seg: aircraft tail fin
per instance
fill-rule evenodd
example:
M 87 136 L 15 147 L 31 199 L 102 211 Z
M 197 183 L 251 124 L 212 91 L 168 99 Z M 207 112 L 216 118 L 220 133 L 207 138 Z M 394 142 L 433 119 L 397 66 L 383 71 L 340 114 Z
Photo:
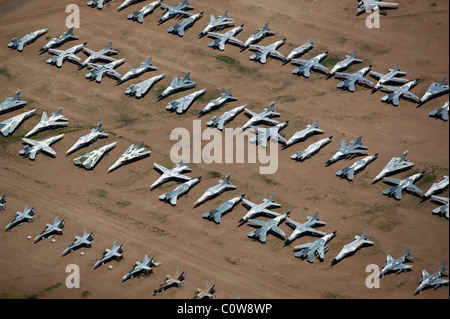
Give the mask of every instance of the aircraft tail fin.
M 139 23 L 143 23 L 144 17 L 144 12 L 139 12 L 137 15 L 137 20 Z
M 47 112 L 45 111 L 44 110 L 41 117 L 41 121 L 45 121 L 48 120 Z
M 14 100 L 20 100 L 21 89 L 20 91 L 20 89 L 16 91 L 16 96 L 15 94 Z
M 402 159 L 401 157 L 401 161 L 407 161 L 407 156 L 409 151 L 407 149 L 403 154 Z
M 58 116 L 62 114 L 62 110 L 64 109 L 60 108 L 56 113 L 55 115 Z
M 99 132 L 103 131 L 102 130 L 102 128 L 103 122 L 100 122 L 97 127 L 96 131 Z
M 402 257 L 406 259 L 414 260 L 414 259 L 410 254 L 410 250 L 408 249 L 403 255 Z
M 449 272 L 449 270 L 445 268 L 445 264 L 444 264 L 439 268 L 438 272 L 440 273 L 444 273 L 448 274 Z
M 225 179 L 225 183 L 229 183 L 231 175 L 231 173 L 227 175 Z
M 445 76 L 441 82 L 441 85 L 445 85 L 447 81 L 447 79 Z
M 345 174 L 347 178 L 352 181 L 354 177 L 354 168 L 349 168 L 347 167 L 342 169 L 342 173 L 344 176 Z

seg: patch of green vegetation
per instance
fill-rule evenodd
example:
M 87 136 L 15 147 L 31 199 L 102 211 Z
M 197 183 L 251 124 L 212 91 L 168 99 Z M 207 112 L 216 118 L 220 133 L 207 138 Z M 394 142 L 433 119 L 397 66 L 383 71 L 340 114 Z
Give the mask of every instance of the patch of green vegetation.
M 91 292 L 86 290 L 87 291 L 83 291 L 81 294 L 81 298 L 83 299 L 87 299 L 92 293 Z
M 89 193 L 97 197 L 106 198 L 108 193 L 107 192 L 106 190 L 100 189 L 93 189 L 95 190 L 91 190 Z
M 341 295 L 330 291 L 327 291 L 323 293 L 322 296 L 324 299 L 349 299 L 349 297 L 345 295 Z
M 130 205 L 131 203 L 130 201 L 126 201 L 125 199 L 125 201 L 119 200 L 120 201 L 116 201 L 116 203 L 120 208 L 124 208 Z
M 11 74 L 8 69 L 9 68 L 3 67 L 1 67 L 0 70 L 0 75 L 4 75 L 8 80 L 11 80 L 12 75 Z
M 298 98 L 292 95 L 286 95 L 282 96 L 277 96 L 275 100 L 281 102 L 286 103 L 290 103 L 294 102 L 298 100 Z
M 276 181 L 264 175 L 260 175 L 264 182 L 269 185 L 277 185 L 280 184 Z
M 341 60 L 342 59 L 338 56 L 336 55 L 328 55 L 326 59 L 323 60 L 322 65 L 323 65 L 327 67 L 333 66 Z
M 232 57 L 224 55 L 219 55 L 215 58 L 219 61 L 227 65 L 233 69 L 234 70 L 240 73 L 251 74 L 257 74 L 259 71 L 255 68 L 249 68 L 241 65 L 240 62 Z
M 232 265 L 237 265 L 238 263 L 237 261 L 233 260 L 229 257 L 226 257 L 224 258 L 226 262 Z
M 222 174 L 220 172 L 214 171 L 207 171 L 207 173 L 208 177 L 213 178 L 221 178 Z

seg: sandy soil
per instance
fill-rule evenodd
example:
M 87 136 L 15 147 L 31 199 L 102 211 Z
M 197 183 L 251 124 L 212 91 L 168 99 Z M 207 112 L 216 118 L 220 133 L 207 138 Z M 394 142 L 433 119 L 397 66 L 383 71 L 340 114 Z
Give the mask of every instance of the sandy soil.
M 437 82 L 449 74 L 448 1 L 420 2 L 407 0 L 381 20 L 381 29 L 367 29 L 364 22 L 366 15 L 355 17 L 355 0 L 279 1 L 260 0 L 193 1 L 195 12 L 204 11 L 206 15 L 180 38 L 166 32 L 175 20 L 157 25 L 162 13 L 159 8 L 141 24 L 126 19 L 128 14 L 142 7 L 138 4 L 117 13 L 118 0 L 110 1 L 111 6 L 99 11 L 80 1 L 81 28 L 74 31 L 81 39 L 64 44 L 63 49 L 85 41 L 92 50 L 102 49 L 110 40 L 126 63 L 117 69 L 122 74 L 151 56 L 158 70 L 141 76 L 139 80 L 163 73 L 167 75 L 141 100 L 124 95 L 127 86 L 136 80 L 117 86 L 114 80 L 105 77 L 100 85 L 85 79 L 86 70 L 66 61 L 61 69 L 45 64 L 50 54 L 37 51 L 49 41 L 46 37 L 56 37 L 65 31 L 65 3 L 41 0 L 10 7 L 7 1 L 0 1 L 0 96 L 2 100 L 21 88 L 27 107 L 0 116 L 0 121 L 35 107 L 38 113 L 22 124 L 13 135 L 0 139 L 0 194 L 7 194 L 7 210 L 0 212 L 0 224 L 5 226 L 26 203 L 36 208 L 36 221 L 0 234 L 0 298 L 193 298 L 196 288 L 204 288 L 207 282 L 216 284 L 218 298 L 272 298 L 276 299 L 329 298 L 396 299 L 449 298 L 448 286 L 414 295 L 422 269 L 434 273 L 442 263 L 449 267 L 449 221 L 430 212 L 438 205 L 406 193 L 400 202 L 381 193 L 389 186 L 381 181 L 371 186 L 371 180 L 391 158 L 409 150 L 409 159 L 415 163 L 414 169 L 394 176 L 401 178 L 426 169 L 426 177 L 416 184 L 424 191 L 448 173 L 449 146 L 448 123 L 430 118 L 427 113 L 443 105 L 449 96 L 438 97 L 419 108 L 404 99 L 397 108 L 381 102 L 382 92 L 371 95 L 369 89 L 359 87 L 355 93 L 337 89 L 338 79 L 324 80 L 324 75 L 313 72 L 310 79 L 300 78 L 291 73 L 294 67 L 273 59 L 262 65 L 248 60 L 251 53 L 230 45 L 222 52 L 208 47 L 209 38 L 198 39 L 211 14 L 218 15 L 227 9 L 238 24 L 246 24 L 238 38 L 244 40 L 267 22 L 276 35 L 261 41 L 265 45 L 286 37 L 288 42 L 279 50 L 286 55 L 313 35 L 315 47 L 304 56 L 308 58 L 329 50 L 325 64 L 332 67 L 337 60 L 356 49 L 365 63 L 349 67 L 350 72 L 371 64 L 376 72 L 385 72 L 399 62 L 409 79 L 420 78 L 419 84 L 412 91 L 421 97 L 432 81 Z M 192 164 L 192 177 L 203 176 L 203 180 L 173 207 L 158 200 L 160 195 L 174 188 L 177 183 L 173 181 L 151 191 L 149 187 L 160 175 L 153 168 L 153 162 L 172 168 L 169 152 L 174 142 L 168 139 L 173 128 L 183 127 L 192 132 L 192 121 L 209 100 L 230 87 L 239 101 L 226 104 L 214 115 L 246 103 L 253 111 L 260 111 L 276 99 L 281 121 L 291 120 L 282 133 L 287 137 L 317 119 L 325 134 L 314 136 L 279 153 L 279 169 L 275 175 L 259 176 L 259 164 Z M 203 213 L 240 194 L 257 203 L 273 194 L 281 206 L 279 213 L 290 211 L 293 219 L 302 222 L 316 211 L 327 224 L 321 230 L 328 232 L 337 231 L 323 262 L 308 263 L 294 257 L 293 246 L 312 241 L 314 237 L 304 236 L 284 248 L 282 240 L 270 234 L 264 245 L 246 237 L 253 228 L 249 224 L 238 227 L 238 220 L 248 211 L 240 204 L 217 225 L 201 218 Z M 38 121 L 43 111 L 54 112 L 61 106 L 70 126 L 36 134 L 36 140 L 65 132 L 65 138 L 54 145 L 56 159 L 40 153 L 34 161 L 20 157 L 21 139 Z M 329 167 L 324 166 L 344 137 L 347 142 L 361 135 L 371 154 L 379 153 L 379 158 L 356 176 L 353 184 L 334 175 L 336 171 L 352 164 L 353 160 L 343 160 Z M 173 78 L 190 71 L 198 89 L 207 88 L 206 94 L 194 103 L 186 115 L 178 116 L 164 110 L 168 102 L 185 94 L 180 92 L 158 103 L 157 97 Z M 381 279 L 381 289 L 368 289 L 365 284 L 368 264 L 384 265 L 388 254 L 398 258 L 408 248 L 415 259 L 413 270 L 399 275 L 391 274 Z M 132 144 L 143 140 L 152 152 L 150 157 L 107 173 L 107 168 Z M 73 158 L 116 140 L 118 145 L 91 172 L 74 166 Z M 196 208 L 192 205 L 207 188 L 217 184 L 216 172 L 223 176 L 232 172 L 231 182 L 238 187 Z M 375 246 L 366 247 L 331 268 L 330 263 L 343 246 L 365 230 Z M 110 136 L 66 157 L 65 151 L 100 121 Z M 121 282 L 122 278 L 145 253 L 163 264 L 149 276 Z M 291 154 L 326 136 L 333 136 L 333 142 L 312 158 L 302 163 L 291 161 Z M 159 296 L 151 296 L 167 274 L 175 274 L 177 270 L 186 272 L 186 286 L 182 289 L 172 289 Z M 19 53 L 6 47 L 10 40 L 41 28 L 49 28 L 49 32 Z M 63 235 L 34 244 L 27 236 L 36 237 L 55 216 L 65 219 Z M 96 234 L 93 246 L 62 257 L 62 252 L 85 227 Z M 124 260 L 111 262 L 95 270 L 92 265 L 115 240 L 124 246 Z M 66 270 L 68 264 L 78 264 L 81 272 L 81 289 L 66 289 Z M 240 127 L 248 120 L 242 113 L 227 127 Z M 232 57 L 233 64 L 224 63 L 218 56 Z M 202 117 L 203 128 L 212 115 Z M 281 227 L 288 235 L 292 232 L 284 223 Z

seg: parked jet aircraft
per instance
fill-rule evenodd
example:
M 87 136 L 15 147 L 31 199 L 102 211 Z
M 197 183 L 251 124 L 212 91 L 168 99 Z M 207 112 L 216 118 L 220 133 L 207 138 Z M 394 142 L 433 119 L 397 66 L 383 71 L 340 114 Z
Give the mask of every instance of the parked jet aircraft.
M 28 137 L 37 133 L 43 130 L 45 130 L 51 128 L 63 126 L 67 126 L 68 124 L 68 119 L 63 116 L 62 113 L 62 108 L 60 108 L 56 113 L 52 113 L 50 117 L 47 116 L 47 112 L 43 111 L 40 122 L 31 130 L 24 137 Z
M 97 127 L 97 128 L 93 129 L 92 128 L 90 133 L 79 138 L 77 142 L 65 153 L 69 154 L 77 150 L 82 147 L 86 146 L 86 145 L 95 141 L 101 138 L 107 138 L 108 134 L 103 132 L 102 128 L 103 122 L 100 122 Z
M 309 123 L 304 130 L 298 131 L 287 141 L 285 145 L 283 145 L 283 149 L 284 149 L 300 141 L 304 140 L 308 137 L 316 133 L 322 134 L 323 130 L 319 129 L 318 124 L 318 120 L 315 120 L 313 124 L 309 125 Z
M 226 10 L 222 16 L 218 16 L 217 20 L 212 14 L 210 17 L 210 21 L 203 31 L 198 35 L 201 37 L 209 33 L 210 32 L 214 31 L 219 28 L 222 28 L 229 25 L 230 24 L 234 24 L 236 20 L 228 18 L 228 10 Z
M 176 100 L 171 101 L 166 108 L 169 111 L 176 111 L 178 115 L 179 114 L 182 114 L 187 111 L 188 107 L 189 108 L 196 98 L 200 96 L 206 92 L 206 89 L 203 89 L 190 94 L 180 98 Z
M 286 42 L 286 38 L 279 41 L 277 41 L 267 46 L 253 45 L 253 44 L 249 46 L 249 49 L 253 51 L 257 51 L 257 53 L 256 53 L 251 56 L 250 55 L 250 60 L 258 61 L 263 64 L 265 64 L 267 60 L 267 57 L 270 56 L 283 60 L 285 59 L 285 56 L 278 51 L 277 51 L 279 47 L 280 47 Z
M 69 29 L 65 32 L 59 37 L 57 38 L 52 38 L 44 47 L 39 50 L 41 51 L 45 51 L 56 46 L 60 46 L 61 45 L 65 42 L 71 40 L 75 40 L 79 39 L 79 37 L 74 35 L 73 32 L 73 27 Z
M 188 2 L 188 0 L 184 0 L 181 4 L 181 1 L 176 7 L 168 5 L 164 3 L 160 3 L 162 7 L 160 8 L 164 10 L 164 14 L 163 17 L 157 22 L 160 24 L 164 23 L 164 22 L 177 16 L 192 15 L 194 14 L 186 11 L 184 11 L 190 9 L 194 9 L 194 7 L 190 6 Z
M 253 125 L 259 124 L 265 122 L 267 122 L 271 124 L 278 124 L 279 122 L 275 120 L 271 119 L 271 117 L 276 116 L 280 116 L 280 113 L 275 112 L 274 110 L 276 102 L 274 101 L 273 101 L 270 106 L 269 108 L 264 108 L 263 112 L 259 113 L 252 112 L 252 111 L 246 108 L 245 109 L 246 112 L 250 114 L 251 117 L 249 121 L 244 124 L 241 128 L 241 131 L 243 131 L 249 127 Z
M 397 157 L 393 157 L 389 162 L 383 169 L 372 181 L 372 183 L 374 183 L 380 180 L 384 177 L 410 168 L 414 166 L 414 163 L 407 161 L 408 150 L 403 153 L 403 155 L 401 158 Z
M 275 217 L 269 221 L 265 221 L 250 219 L 248 221 L 256 224 L 262 227 L 248 233 L 248 237 L 253 238 L 260 241 L 260 242 L 265 243 L 267 234 L 270 231 L 272 231 L 283 237 L 287 236 L 278 226 L 289 216 L 290 212 L 285 213 L 285 214 Z
M 88 234 L 87 229 L 85 229 L 83 233 L 82 237 L 76 236 L 74 242 L 67 247 L 63 252 L 63 256 L 76 250 L 82 247 L 91 247 L 92 243 L 94 242 L 93 237 L 94 237 L 94 233 L 92 232 Z
M 435 183 L 434 183 L 424 195 L 423 194 L 422 200 L 424 200 L 437 193 L 443 190 L 449 186 L 449 176 L 444 176 L 442 181 Z
M 117 60 L 104 65 L 95 63 L 90 63 L 88 64 L 88 68 L 90 68 L 90 73 L 86 74 L 86 78 L 93 79 L 95 79 L 97 83 L 101 83 L 103 76 L 108 75 L 112 77 L 119 78 L 121 77 L 121 74 L 114 69 L 124 63 L 126 58 L 122 58 L 124 59 Z
M 337 72 L 335 73 L 335 77 L 338 78 L 345 79 L 345 80 L 338 84 L 337 87 L 345 90 L 346 89 L 350 91 L 350 92 L 354 92 L 355 90 L 355 86 L 356 84 L 365 85 L 371 87 L 375 84 L 374 83 L 364 77 L 371 69 L 372 65 L 369 66 L 364 68 L 352 74 L 347 73 Z
M 98 7 L 96 8 L 100 10 L 102 9 L 104 4 L 110 1 L 111 0 L 92 0 L 88 2 L 87 5 L 93 7 Z
M 178 277 L 177 274 L 174 276 L 167 275 L 164 281 L 160 284 L 159 288 L 154 290 L 154 295 L 159 294 L 161 294 L 166 290 L 172 287 L 175 287 L 180 288 L 184 287 L 185 283 L 184 281 L 186 276 L 185 272 L 182 272 Z
M 13 133 L 16 128 L 25 120 L 31 116 L 33 115 L 36 110 L 37 109 L 33 109 L 33 110 L 28 111 L 15 116 L 0 122 L 0 132 L 5 136 L 7 136 Z
M 397 259 L 395 259 L 390 255 L 387 256 L 387 260 L 382 269 L 378 274 L 378 278 L 380 278 L 391 272 L 396 272 L 396 274 L 398 274 L 404 271 L 408 271 L 414 266 L 405 264 L 405 263 L 407 259 L 411 260 L 415 260 L 414 259 L 410 254 L 409 248 L 402 256 Z
M 216 209 L 207 212 L 203 214 L 203 218 L 208 219 L 213 221 L 217 224 L 220 224 L 221 218 L 224 215 L 229 212 L 240 202 L 241 202 L 245 194 L 231 199 L 223 203 Z
M 367 237 L 367 231 L 364 231 L 362 235 L 360 236 L 356 235 L 355 234 L 354 241 L 348 244 L 344 245 L 344 246 L 338 255 L 332 260 L 331 265 L 332 266 L 334 265 L 344 258 L 348 255 L 355 253 L 358 250 L 363 246 L 366 245 L 372 245 L 375 243 L 373 242 L 368 240 Z
M 145 149 L 144 144 L 143 140 L 136 148 L 133 143 L 108 170 L 110 172 L 127 163 L 138 160 L 139 159 L 150 156 L 150 151 Z
M 307 78 L 309 78 L 311 70 L 322 72 L 326 74 L 328 73 L 328 68 L 319 63 L 327 56 L 328 52 L 323 52 L 325 53 L 320 54 L 315 57 L 308 60 L 297 59 L 293 59 L 291 60 L 292 64 L 300 66 L 297 68 L 292 72 L 293 74 L 302 75 Z
M 41 141 L 38 141 L 26 138 L 22 138 L 22 140 L 26 143 L 31 145 L 25 145 L 23 149 L 19 152 L 20 155 L 27 156 L 31 159 L 29 160 L 34 160 L 37 154 L 41 152 L 41 151 L 48 154 L 48 155 L 52 156 L 56 155 L 56 152 L 49 146 L 52 144 L 58 141 L 64 137 L 64 134 L 62 134 L 57 136 L 51 137 Z
M 82 60 L 75 54 L 78 52 L 83 49 L 83 48 L 86 44 L 87 43 L 82 43 L 82 44 L 74 46 L 66 50 L 49 49 L 49 53 L 53 54 L 50 59 L 47 60 L 47 63 L 51 64 L 55 64 L 58 67 L 62 67 L 63 62 L 67 59 L 74 62 L 78 63 Z
M 159 199 L 166 202 L 171 204 L 172 206 L 176 206 L 177 200 L 179 197 L 185 194 L 192 188 L 201 181 L 201 177 L 197 177 L 177 186 L 174 190 L 171 191 L 160 196 L 159 195 Z
M 236 189 L 236 186 L 233 185 L 229 183 L 231 175 L 232 174 L 228 174 L 225 179 L 226 180 L 219 180 L 218 184 L 214 186 L 209 188 L 194 204 L 194 206 L 198 206 L 203 203 L 209 199 L 218 195 L 227 190 L 232 189 Z
M 74 159 L 74 165 L 78 165 L 83 167 L 88 170 L 93 169 L 101 158 L 102 158 L 104 154 L 108 152 L 116 146 L 117 142 L 116 142 L 109 144 L 102 147 L 98 149 L 94 150 Z
M 124 82 L 132 78 L 138 77 L 144 73 L 150 70 L 156 70 L 159 69 L 152 64 L 152 59 L 151 57 L 146 61 L 142 62 L 141 65 L 136 68 L 134 68 L 130 69 L 127 73 L 118 80 L 119 84 Z
M 419 98 L 409 91 L 418 84 L 418 80 L 414 80 L 407 83 L 400 87 L 398 87 L 383 85 L 381 86 L 381 90 L 385 90 L 393 92 L 385 96 L 380 100 L 387 103 L 392 103 L 394 106 L 398 106 L 400 97 L 402 97 L 413 101 L 417 103 L 419 102 Z
M 350 181 L 353 181 L 354 175 L 355 174 L 362 170 L 370 163 L 376 159 L 378 155 L 378 153 L 371 156 L 368 156 L 364 158 L 353 163 L 353 165 L 349 167 L 346 167 L 340 170 L 336 173 L 336 175 L 342 177 L 340 178 L 345 178 Z
M 132 278 L 136 275 L 142 273 L 148 274 L 148 273 L 152 272 L 152 267 L 156 266 L 157 267 L 161 265 L 161 263 L 154 260 L 154 258 L 149 259 L 147 254 L 146 254 L 142 263 L 138 261 L 136 262 L 134 267 L 122 278 L 122 282 Z
M 327 167 L 328 166 L 339 160 L 343 158 L 348 158 L 363 154 L 368 152 L 368 147 L 362 144 L 362 136 L 361 136 L 355 141 L 351 141 L 349 145 L 347 145 L 344 139 L 341 140 L 341 144 L 339 148 L 336 150 L 336 154 L 329 160 L 326 163 Z
M 176 75 L 173 79 L 171 83 L 158 98 L 161 99 L 166 97 L 171 94 L 180 90 L 182 90 L 195 87 L 197 83 L 194 81 L 190 79 L 190 72 L 189 72 L 182 78 L 178 79 Z
M 449 281 L 446 279 L 441 279 L 442 273 L 449 273 L 447 269 L 446 269 L 444 265 L 442 265 L 438 270 L 438 271 L 433 274 L 429 274 L 426 270 L 422 270 L 422 273 L 421 278 L 419 282 L 420 283 L 419 287 L 415 290 L 415 295 L 422 292 L 424 290 L 431 287 L 435 290 L 441 286 L 448 284 Z
M 442 204 L 440 207 L 433 209 L 433 214 L 444 216 L 448 219 L 449 219 L 449 199 L 448 197 L 444 197 L 432 195 L 431 197 L 432 201 Z
M 90 63 L 95 62 L 101 60 L 105 60 L 111 62 L 115 61 L 116 59 L 109 56 L 109 54 L 116 54 L 119 52 L 117 51 L 112 49 L 112 42 L 109 42 L 105 48 L 101 50 L 97 51 L 94 51 L 85 47 L 83 47 L 83 52 L 84 52 L 89 55 L 81 65 L 83 67 L 87 65 Z
M 146 15 L 153 13 L 154 9 L 161 5 L 162 1 L 163 0 L 158 0 L 144 6 L 143 8 L 138 11 L 136 11 L 128 15 L 127 18 L 133 20 L 140 22 L 138 23 L 143 23 L 143 20 Z
M 330 143 L 333 136 L 330 136 L 330 137 L 322 139 L 316 142 L 311 144 L 303 151 L 299 151 L 290 157 L 293 159 L 299 161 L 303 161 L 319 152 L 321 148 Z
M 374 93 L 378 90 L 384 85 L 388 84 L 392 82 L 396 83 L 400 83 L 404 84 L 410 81 L 410 80 L 398 76 L 402 76 L 406 75 L 406 72 L 400 70 L 399 68 L 399 64 L 398 62 L 394 68 L 395 69 L 389 69 L 389 72 L 385 74 L 378 73 L 373 71 L 370 71 L 369 75 L 375 78 L 379 79 L 379 80 L 372 90 L 372 93 Z
M 6 199 L 7 199 L 6 195 L 2 195 L 4 196 L 0 197 L 0 211 L 3 211 L 6 207 Z
M 448 121 L 449 103 L 449 101 L 447 101 L 443 106 L 437 109 L 430 112 L 429 115 L 430 117 L 434 117 L 439 118 L 445 121 Z
M 259 28 L 257 33 L 255 34 L 250 35 L 250 36 L 244 44 L 243 47 L 243 51 L 251 45 L 256 43 L 260 41 L 265 37 L 270 35 L 274 35 L 276 33 L 268 28 L 269 24 L 267 22 L 263 28 Z
M 274 193 L 268 199 L 264 198 L 261 204 L 256 204 L 246 199 L 243 199 L 244 203 L 242 205 L 250 210 L 239 220 L 239 223 L 244 223 L 248 220 L 259 215 L 263 215 L 273 217 L 281 215 L 268 209 L 271 208 L 278 208 L 282 206 L 274 201 Z
M 136 3 L 143 1 L 144 0 L 124 0 L 122 4 L 118 6 L 118 11 L 122 10 Z
M 294 59 L 303 55 L 312 49 L 314 44 L 313 41 L 313 37 L 311 36 L 306 43 L 298 47 L 293 49 L 291 52 L 287 57 L 284 62 L 284 64 L 286 64 L 290 62 Z
M 327 233 L 314 229 L 314 227 L 326 225 L 326 223 L 318 219 L 318 212 L 316 212 L 313 217 L 307 215 L 307 221 L 304 223 L 300 223 L 293 220 L 288 217 L 286 224 L 293 229 L 292 233 L 284 243 L 285 246 L 289 244 L 302 235 L 308 233 L 315 235 L 320 235 L 324 236 Z
M 34 221 L 34 217 L 35 211 L 34 207 L 30 208 L 29 208 L 27 204 L 25 204 L 25 207 L 23 212 L 16 211 L 16 215 L 12 221 L 6 226 L 5 231 L 11 230 L 15 226 L 23 224 L 25 222 L 30 222 L 30 223 Z
M 4 101 L 0 103 L 0 114 L 8 112 L 18 108 L 20 108 L 27 104 L 28 103 L 20 98 L 21 90 L 17 90 L 15 96 L 13 97 L 7 97 Z
M 46 229 L 39 234 L 35 239 L 34 241 L 35 243 L 46 237 L 50 236 L 56 233 L 61 235 L 66 221 L 62 220 L 60 221 L 57 216 L 56 216 L 53 224 L 46 224 Z
M 14 37 L 8 45 L 9 48 L 16 49 L 20 52 L 22 52 L 24 47 L 34 41 L 39 37 L 46 33 L 47 33 L 48 29 L 47 27 L 46 29 L 38 30 L 28 34 L 23 37 L 19 40 L 18 39 Z
M 207 282 L 207 286 L 204 290 L 200 288 L 199 288 L 196 290 L 195 295 L 193 299 L 217 299 L 216 295 L 215 294 L 216 289 L 216 285 L 214 285 L 210 288 L 209 289 L 209 285 Z
M 232 120 L 240 113 L 244 110 L 247 105 L 243 105 L 226 112 L 221 116 L 218 118 L 215 116 L 212 117 L 211 121 L 207 122 L 207 126 L 216 127 L 221 131 L 223 130 L 225 124 Z
M 419 102 L 419 106 L 423 105 L 425 102 L 435 97 L 440 96 L 449 92 L 449 85 L 447 84 L 447 80 L 445 76 L 442 81 L 440 83 L 434 82 L 431 83 L 431 84 L 424 95 L 420 100 Z
M 207 113 L 213 109 L 217 109 L 218 108 L 225 103 L 229 101 L 236 101 L 239 99 L 231 95 L 231 88 L 224 93 L 221 93 L 220 97 L 216 99 L 211 100 L 204 109 L 203 109 L 199 112 L 200 116 L 201 116 Z
M 160 74 L 162 75 L 155 76 L 149 79 L 143 81 L 136 84 L 132 84 L 126 89 L 125 94 L 133 95 L 137 98 L 140 98 L 144 96 L 152 87 L 155 83 L 159 81 L 165 77 L 165 74 Z
M 420 195 L 424 192 L 414 185 L 414 183 L 424 176 L 424 172 L 420 172 L 402 180 L 386 177 L 383 178 L 384 181 L 397 185 L 383 191 L 383 195 L 394 196 L 398 200 L 400 200 L 404 190 Z
M 180 163 L 176 165 L 173 169 L 168 169 L 156 163 L 154 163 L 154 165 L 158 171 L 162 174 L 150 187 L 151 188 L 155 188 L 160 185 L 171 180 L 180 180 L 187 181 L 191 179 L 191 178 L 180 173 L 186 172 L 190 172 L 193 170 L 185 164 L 185 160 Z
M 226 50 L 225 49 L 225 44 L 230 43 L 240 46 L 244 45 L 242 41 L 236 38 L 236 35 L 242 31 L 243 29 L 243 25 L 241 25 L 225 33 L 208 32 L 208 37 L 211 37 L 217 39 L 207 45 L 210 47 L 217 48 L 222 51 Z
M 100 266 L 112 259 L 114 259 L 118 260 L 123 259 L 122 253 L 124 248 L 123 244 L 119 246 L 116 241 L 114 241 L 112 249 L 105 249 L 103 256 L 94 264 L 94 269 L 95 269 Z
M 277 124 L 271 127 L 267 128 L 263 128 L 255 126 L 251 126 L 251 128 L 255 129 L 257 136 L 250 139 L 250 143 L 255 143 L 266 149 L 268 141 L 271 141 L 275 143 L 279 142 L 286 143 L 287 141 L 279 132 L 283 129 L 288 125 L 289 121 L 285 121 L 285 122 Z
M 314 263 L 314 257 L 317 256 L 321 262 L 323 261 L 325 253 L 328 251 L 327 243 L 333 238 L 335 237 L 336 231 L 330 233 L 312 242 L 305 244 L 294 246 L 293 250 L 302 250 L 295 254 L 295 258 L 296 257 L 304 259 L 307 258 L 308 262 Z
M 383 2 L 384 1 L 376 0 L 359 0 L 358 2 L 357 15 L 368 12 L 378 12 L 383 15 L 387 15 L 387 12 L 381 10 L 379 9 L 386 8 L 390 9 L 392 8 L 396 8 L 398 7 L 398 3 Z
M 357 53 L 356 49 L 351 55 L 346 55 L 345 59 L 342 60 L 336 63 L 332 70 L 328 73 L 326 78 L 328 79 L 335 75 L 335 73 L 347 68 L 348 67 L 352 64 L 355 63 L 361 63 L 364 61 L 356 57 L 356 51 Z
M 185 30 L 193 26 L 193 24 L 197 21 L 203 16 L 203 12 L 200 12 L 200 13 L 192 15 L 192 16 L 186 18 L 181 22 L 168 29 L 168 32 L 171 33 L 175 34 L 183 38 Z

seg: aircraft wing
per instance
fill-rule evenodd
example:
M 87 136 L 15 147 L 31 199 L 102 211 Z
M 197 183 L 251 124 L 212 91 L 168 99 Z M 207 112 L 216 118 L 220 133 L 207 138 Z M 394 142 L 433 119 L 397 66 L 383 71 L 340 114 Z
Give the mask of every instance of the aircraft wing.
M 318 63 L 317 63 L 312 67 L 315 69 L 317 69 L 324 72 L 328 72 L 328 68 Z
M 208 32 L 208 36 L 211 37 L 218 39 L 220 39 L 223 35 L 224 34 L 212 32 Z
M 389 182 L 397 185 L 401 183 L 401 181 L 402 180 L 393 178 L 385 177 L 384 176 L 384 180 L 388 181 Z
M 166 173 L 170 171 L 166 168 L 156 163 L 154 163 L 154 166 L 164 173 Z
M 287 139 L 282 136 L 281 135 L 277 133 L 278 134 L 272 134 L 271 136 L 271 140 L 275 142 L 279 142 L 280 141 L 284 143 L 287 143 Z
M 380 7 L 387 8 L 394 8 L 398 7 L 398 3 L 382 2 L 380 2 L 376 4 Z
M 22 140 L 28 144 L 33 145 L 31 146 L 36 146 L 34 145 L 38 144 L 38 142 L 34 140 L 26 138 L 22 138 Z
M 44 146 L 42 149 L 42 151 L 48 153 L 52 155 L 56 155 L 56 152 L 49 146 Z
M 104 55 L 103 55 L 99 57 L 103 60 L 106 60 L 112 62 L 116 61 L 116 60 L 115 58 Z
M 407 83 L 411 81 L 409 79 L 394 77 L 391 80 L 391 81 L 401 83 Z
M 286 58 L 285 57 L 285 56 L 276 50 L 272 50 L 269 54 L 272 56 L 282 59 Z
M 326 246 L 322 245 L 317 249 L 317 252 L 320 258 L 321 259 L 323 260 L 324 259 L 325 247 Z
M 363 78 L 362 78 L 358 80 L 358 82 L 363 83 L 369 86 L 373 86 L 374 84 L 373 82 L 367 79 Z
M 350 78 L 352 74 L 340 72 L 336 72 L 335 75 L 335 77 L 339 78 L 348 79 Z
M 243 44 L 244 43 L 240 40 L 234 37 L 232 37 L 228 39 L 229 42 L 242 46 Z
M 411 185 L 406 188 L 406 189 L 412 192 L 418 193 L 420 194 L 424 192 L 416 186 L 415 185 Z
M 381 85 L 382 89 L 387 90 L 392 92 L 396 92 L 399 88 L 399 87 L 384 85 Z
M 95 52 L 96 54 L 96 52 L 88 48 L 84 47 L 83 50 L 84 52 L 90 54 L 88 55 L 93 55 Z
M 176 174 L 173 174 L 173 177 L 180 179 L 185 180 L 187 181 L 191 179 L 191 178 L 188 177 L 184 175 L 178 173 L 174 173 Z
M 374 77 L 378 79 L 382 77 L 384 74 L 379 73 L 374 71 L 370 71 L 370 72 L 369 74 Z
M 121 76 L 121 74 L 114 70 L 108 70 L 107 73 L 112 76 L 114 76 L 118 78 L 122 77 Z
M 265 48 L 266 47 L 255 45 L 250 45 L 249 48 L 251 50 L 258 51 L 260 52 L 264 50 Z
M 284 237 L 287 235 L 277 226 L 273 226 L 271 229 L 271 230 Z
M 291 63 L 292 62 L 295 65 L 302 65 L 302 66 L 306 64 L 308 61 L 300 59 L 292 59 Z
M 267 222 L 259 220 L 249 219 L 248 222 L 252 222 L 259 225 L 260 226 L 265 226 L 265 225 Z
M 245 204 L 251 207 L 257 206 L 254 204 L 254 203 L 244 198 L 241 200 L 243 200 Z
M 419 102 L 420 99 L 417 96 L 410 92 L 407 92 L 403 93 L 404 97 L 406 97 L 413 100 L 417 102 Z
M 173 14 L 188 15 L 192 15 L 195 13 L 188 12 L 183 10 L 177 9 L 179 10 L 173 10 L 172 12 Z
M 56 55 L 59 55 L 63 53 L 64 51 L 62 50 L 50 49 L 47 51 Z

